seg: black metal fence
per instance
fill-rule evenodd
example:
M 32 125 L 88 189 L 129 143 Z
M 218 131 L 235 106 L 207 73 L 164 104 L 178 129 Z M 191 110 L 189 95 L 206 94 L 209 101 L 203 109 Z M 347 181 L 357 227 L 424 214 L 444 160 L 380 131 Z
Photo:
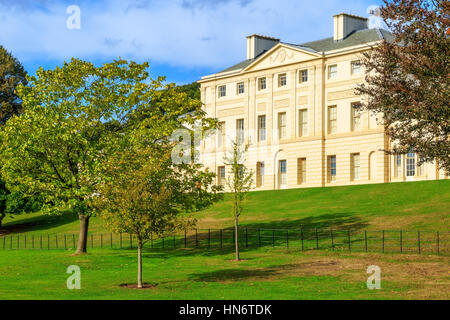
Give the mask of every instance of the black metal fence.
M 239 248 L 280 247 L 301 250 L 317 250 L 396 253 L 450 255 L 450 231 L 419 231 L 367 230 L 361 231 L 322 229 L 281 229 L 247 228 L 239 228 Z M 233 227 L 225 229 L 195 229 L 148 241 L 144 246 L 145 248 L 160 249 L 193 248 L 212 249 L 233 249 L 235 242 L 235 232 Z M 39 235 L 15 234 L 0 237 L 0 249 L 76 249 L 78 234 L 53 234 Z M 88 235 L 88 248 L 136 248 L 137 240 L 135 235 L 129 234 L 93 233 Z

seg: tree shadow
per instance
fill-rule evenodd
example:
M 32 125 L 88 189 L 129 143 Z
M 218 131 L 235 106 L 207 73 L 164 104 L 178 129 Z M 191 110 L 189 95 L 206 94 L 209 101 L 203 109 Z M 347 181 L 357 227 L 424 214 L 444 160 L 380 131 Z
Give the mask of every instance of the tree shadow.
M 30 217 L 25 219 L 21 219 L 20 222 L 10 221 L 4 224 L 0 230 L 0 236 L 9 234 L 33 231 L 46 230 L 58 227 L 78 220 L 78 214 L 70 212 L 66 212 L 59 215 L 41 215 Z

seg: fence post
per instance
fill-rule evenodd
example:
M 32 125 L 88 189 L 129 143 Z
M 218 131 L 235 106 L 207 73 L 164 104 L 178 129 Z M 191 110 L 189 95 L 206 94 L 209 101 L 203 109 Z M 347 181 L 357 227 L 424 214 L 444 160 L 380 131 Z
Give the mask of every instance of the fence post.
M 132 234 L 131 233 L 129 234 L 130 238 L 130 248 L 132 249 L 133 248 L 132 241 Z
M 420 231 L 418 231 L 418 253 L 421 254 L 421 250 L 420 239 Z
M 21 248 L 20 247 L 20 242 L 19 244 L 20 240 L 20 235 L 18 235 L 17 238 L 17 249 Z
M 274 248 L 275 245 L 275 232 L 272 228 L 272 244 Z
M 6 236 L 4 236 L 3 239 L 3 249 L 5 249 L 6 240 Z
M 34 235 L 32 235 L 32 247 L 34 250 Z
M 187 248 L 187 232 L 185 228 L 184 237 L 184 248 Z
M 384 254 L 385 249 L 384 251 L 385 247 L 385 232 L 386 231 L 382 230 L 382 251 Z
M 248 227 L 246 227 L 246 248 L 248 248 Z
M 403 250 L 402 241 L 402 230 L 400 230 L 400 253 L 404 252 L 403 251 L 402 248 Z
M 368 251 L 367 238 L 367 232 L 365 229 L 364 233 L 365 239 L 365 251 L 367 252 Z
M 122 248 L 122 233 L 119 234 L 120 242 L 120 248 Z
M 439 231 L 437 231 L 436 237 L 437 235 L 436 239 L 437 243 L 436 241 L 437 245 L 437 254 L 439 257 Z
M 91 248 L 93 248 L 94 244 L 93 246 L 94 238 L 92 233 L 91 236 Z
M 318 251 L 319 247 L 319 242 L 318 231 L 316 227 L 315 229 L 316 243 L 316 248 Z
M 101 240 L 101 248 L 103 248 L 103 235 L 101 232 L 100 236 Z
M 58 248 L 58 238 L 56 234 L 55 236 L 56 248 Z
M 210 229 L 208 229 L 208 249 L 210 249 Z
M 196 246 L 197 248 L 199 244 L 198 237 L 198 229 L 196 229 Z
M 302 228 L 300 229 L 301 235 L 301 248 L 303 252 L 304 250 L 304 239 L 303 234 L 303 230 Z
M 65 235 L 64 233 L 64 247 L 66 250 L 67 246 L 66 233 Z
M 176 246 L 176 236 L 174 232 L 173 239 L 173 248 L 177 247 Z
M 151 248 L 153 249 L 154 246 L 153 241 L 153 235 L 151 232 Z
M 351 239 L 350 232 L 348 229 L 347 233 L 348 239 L 348 247 L 350 253 L 351 251 Z
M 164 239 L 166 238 L 162 237 L 162 248 L 164 249 L 165 248 L 165 244 Z
M 331 247 L 334 252 L 334 243 L 333 230 L 330 230 L 331 243 Z
M 286 243 L 288 249 L 289 247 L 289 233 L 288 235 L 289 230 L 287 230 L 286 233 Z
M 72 237 L 73 247 L 75 247 L 75 234 L 72 234 Z
M 113 237 L 111 232 L 110 234 L 110 245 L 111 249 L 113 246 Z
M 25 249 L 27 244 L 26 237 L 26 233 L 24 236 L 24 247 Z
M 222 250 L 223 246 L 223 229 L 220 229 L 220 247 Z
M 40 235 L 40 249 L 42 249 L 42 235 Z
M 260 228 L 258 228 L 258 246 L 261 247 L 261 241 Z
M 47 239 L 48 237 L 48 246 L 47 246 L 49 251 L 50 247 L 50 238 L 49 233 Z

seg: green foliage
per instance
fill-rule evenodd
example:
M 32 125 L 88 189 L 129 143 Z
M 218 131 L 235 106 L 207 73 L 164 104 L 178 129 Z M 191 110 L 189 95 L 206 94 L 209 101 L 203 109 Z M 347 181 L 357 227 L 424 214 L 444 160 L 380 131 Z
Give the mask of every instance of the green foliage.
M 15 114 L 19 114 L 21 110 L 21 101 L 15 91 L 19 84 L 26 84 L 26 73 L 21 63 L 8 52 L 7 52 L 5 48 L 0 45 L 0 125 L 4 125 L 11 116 Z

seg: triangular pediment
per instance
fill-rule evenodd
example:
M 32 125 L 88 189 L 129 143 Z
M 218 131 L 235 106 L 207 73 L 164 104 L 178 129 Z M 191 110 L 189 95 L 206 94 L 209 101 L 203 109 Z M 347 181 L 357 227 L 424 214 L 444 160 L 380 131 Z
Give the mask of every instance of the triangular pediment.
M 262 55 L 256 60 L 246 67 L 243 71 L 252 71 L 269 68 L 280 66 L 287 64 L 295 63 L 309 60 L 317 58 L 322 56 L 320 54 L 300 47 L 283 44 L 278 44 Z

